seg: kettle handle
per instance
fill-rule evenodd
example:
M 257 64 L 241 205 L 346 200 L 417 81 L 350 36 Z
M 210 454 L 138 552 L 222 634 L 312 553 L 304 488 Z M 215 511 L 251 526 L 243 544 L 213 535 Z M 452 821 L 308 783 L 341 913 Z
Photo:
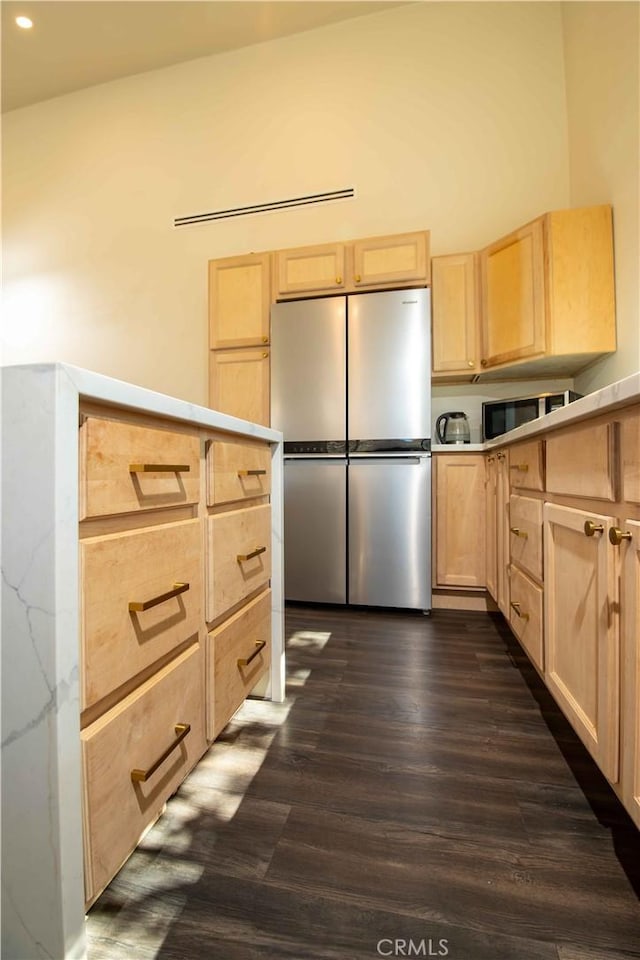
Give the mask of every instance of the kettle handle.
M 445 421 L 444 426 L 444 430 L 446 430 L 446 422 L 448 418 L 447 414 L 443 414 L 438 417 L 436 422 L 435 429 L 437 439 L 440 444 L 444 444 L 445 442 L 443 432 L 440 428 L 441 421 Z

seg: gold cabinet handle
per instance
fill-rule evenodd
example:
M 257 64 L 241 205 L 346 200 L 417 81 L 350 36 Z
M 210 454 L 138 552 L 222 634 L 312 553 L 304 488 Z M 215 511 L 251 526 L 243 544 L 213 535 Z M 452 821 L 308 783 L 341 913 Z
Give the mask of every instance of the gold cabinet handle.
M 587 537 L 593 537 L 597 531 L 597 533 L 604 533 L 604 528 L 601 524 L 597 524 L 592 521 L 588 520 L 584 524 L 584 532 Z
M 262 354 L 262 359 L 266 359 L 269 357 L 269 353 L 265 351 Z
M 267 546 L 260 546 L 251 552 L 246 554 L 237 555 L 236 559 L 238 563 L 247 561 L 256 557 L 266 552 Z
M 494 463 L 495 457 L 491 455 L 487 457 L 487 463 L 492 463 L 493 461 Z
M 266 645 L 266 641 L 255 641 L 255 648 L 251 655 L 247 658 L 237 658 L 237 667 L 245 667 L 249 665 L 256 656 L 263 650 Z
M 245 470 L 238 470 L 237 475 L 239 478 L 253 476 L 262 476 L 267 474 L 267 469 L 247 469 Z
M 528 533 L 516 527 L 510 527 L 510 532 L 516 536 L 524 539 L 528 539 Z
M 481 365 L 484 367 L 486 367 L 488 362 L 486 359 L 481 359 Z
M 510 469 L 515 470 L 522 472 L 528 472 L 529 465 L 525 463 L 520 464 L 516 464 L 510 465 Z
M 506 459 L 506 455 L 502 452 L 498 452 L 496 456 L 498 461 L 502 461 Z
M 263 335 L 262 340 L 262 342 L 266 344 L 267 343 L 269 342 L 269 337 L 265 335 Z
M 357 274 L 356 274 L 354 278 L 355 282 L 357 283 L 361 282 L 361 275 Z
M 181 464 L 159 464 L 137 463 L 129 464 L 129 473 L 148 472 L 173 472 L 177 473 L 190 471 L 190 466 Z
M 191 585 L 187 582 L 176 582 L 171 590 L 163 594 L 145 601 L 135 601 L 129 602 L 128 606 L 129 612 L 137 612 L 144 611 L 175 597 L 189 590 Z
M 338 285 L 342 284 L 342 278 L 341 276 L 337 276 L 336 279 L 336 284 Z
M 474 367 L 475 363 L 473 360 L 468 360 L 467 362 L 469 367 L 472 368 Z
M 130 775 L 133 782 L 146 782 L 155 772 L 184 739 L 190 731 L 190 724 L 186 723 L 179 723 L 174 726 L 176 738 L 173 742 L 155 762 L 153 765 L 146 770 L 136 769 L 132 770 Z
M 608 537 L 611 544 L 615 546 L 619 546 L 623 540 L 632 541 L 632 533 L 628 531 L 624 532 L 617 526 L 614 526 L 609 529 Z
M 529 619 L 529 614 L 521 612 L 521 604 L 518 602 L 511 601 L 510 606 L 515 612 L 518 617 L 523 620 L 528 621 Z

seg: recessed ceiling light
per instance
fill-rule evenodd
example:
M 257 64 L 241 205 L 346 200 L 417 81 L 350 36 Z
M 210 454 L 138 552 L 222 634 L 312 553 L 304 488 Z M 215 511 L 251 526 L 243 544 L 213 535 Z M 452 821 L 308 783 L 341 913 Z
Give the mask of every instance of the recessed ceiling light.
M 18 16 L 15 20 L 16 24 L 20 27 L 24 29 L 29 29 L 34 25 L 31 19 L 25 16 Z

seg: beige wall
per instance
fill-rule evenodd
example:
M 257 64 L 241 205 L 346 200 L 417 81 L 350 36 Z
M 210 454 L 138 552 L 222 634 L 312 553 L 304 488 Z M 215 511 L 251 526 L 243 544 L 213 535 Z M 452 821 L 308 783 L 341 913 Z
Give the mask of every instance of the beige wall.
M 60 359 L 204 404 L 207 396 L 206 260 L 247 251 L 429 227 L 435 254 L 476 248 L 546 210 L 569 205 L 566 105 L 560 3 L 417 3 L 281 40 L 99 86 L 9 114 L 4 121 L 4 203 L 5 363 Z M 356 200 L 173 230 L 172 217 L 347 186 L 356 187 Z
M 640 164 L 638 123 L 640 110 L 639 97 L 640 84 L 638 58 L 640 35 L 640 5 L 635 2 L 569 2 L 562 5 L 568 113 L 571 206 L 610 202 L 613 206 L 616 277 L 617 353 L 600 361 L 576 378 L 576 389 L 584 394 L 640 370 L 640 297 L 639 192 Z

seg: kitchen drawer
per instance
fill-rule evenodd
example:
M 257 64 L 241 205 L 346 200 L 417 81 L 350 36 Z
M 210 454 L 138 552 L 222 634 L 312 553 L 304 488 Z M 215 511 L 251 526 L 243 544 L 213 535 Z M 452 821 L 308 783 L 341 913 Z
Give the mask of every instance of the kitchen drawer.
M 610 501 L 616 501 L 617 482 L 615 458 L 617 422 L 575 427 L 564 433 L 552 435 L 546 440 L 546 469 L 547 491 L 552 493 Z
M 199 497 L 200 441 L 198 437 L 88 416 L 80 427 L 80 519 L 116 514 L 123 514 L 157 508 L 195 503 Z
M 251 593 L 268 584 L 271 574 L 271 510 L 269 504 L 252 507 L 248 507 L 209 517 L 207 521 L 207 620 L 211 622 L 240 602 Z
M 201 526 L 198 519 L 81 540 L 80 545 L 82 666 L 82 710 L 93 705 L 193 635 L 197 634 L 202 614 Z M 131 604 L 147 607 L 143 610 L 129 609 Z
M 246 441 L 214 441 L 210 444 L 207 454 L 207 501 L 209 505 L 221 504 L 270 494 L 271 466 L 271 454 L 270 447 L 263 443 L 253 443 Z
M 640 412 L 625 419 L 622 425 L 621 454 L 622 476 L 622 500 L 631 503 L 640 504 Z
M 207 642 L 207 676 L 208 680 L 207 697 L 207 734 L 210 740 L 215 739 L 228 722 L 269 667 L 271 658 L 271 591 L 270 589 L 253 600 L 218 628 L 209 634 Z
M 115 707 L 81 733 L 84 776 L 85 822 L 85 884 L 87 901 L 93 900 L 108 883 L 137 844 L 144 830 L 161 812 L 164 804 L 205 751 L 203 649 L 198 645 L 188 649 Z M 133 779 L 133 770 L 149 774 L 146 782 Z M 185 723 L 190 729 L 178 744 L 178 739 L 184 732 Z
M 541 440 L 513 445 L 509 449 L 509 468 L 510 484 L 512 489 L 523 488 L 540 491 L 544 490 L 544 477 L 542 444 Z
M 510 607 L 509 616 L 510 626 L 521 644 L 539 670 L 544 670 L 543 617 L 543 589 L 537 585 L 516 567 L 512 565 L 510 569 Z
M 509 514 L 510 559 L 537 580 L 542 582 L 543 576 L 543 559 L 542 538 L 543 516 L 543 501 L 517 495 L 512 495 L 510 499 Z

